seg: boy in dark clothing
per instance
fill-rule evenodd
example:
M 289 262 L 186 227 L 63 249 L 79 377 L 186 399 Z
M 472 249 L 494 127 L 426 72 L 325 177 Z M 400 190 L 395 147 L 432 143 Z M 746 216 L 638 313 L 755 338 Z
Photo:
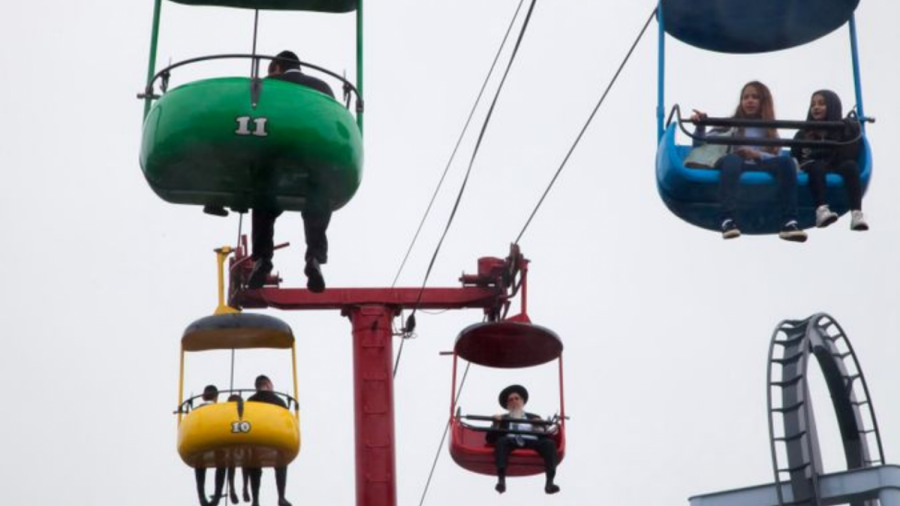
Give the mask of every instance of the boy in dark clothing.
M 319 199 L 309 198 L 307 206 L 301 213 L 303 220 L 307 248 L 305 256 L 306 265 L 304 271 L 308 279 L 307 287 L 311 292 L 319 293 L 325 290 L 325 283 L 321 270 L 321 264 L 327 263 L 327 255 L 328 245 L 326 233 L 331 217 L 332 212 L 327 202 L 323 202 Z M 252 214 L 252 255 L 254 265 L 248 280 L 249 288 L 254 289 L 262 287 L 273 268 L 272 260 L 274 247 L 274 225 L 276 220 L 283 212 L 279 209 L 254 208 Z M 334 98 L 333 90 L 324 81 L 302 73 L 300 69 L 300 61 L 296 54 L 290 51 L 282 51 L 269 65 L 268 78 L 286 81 L 311 88 Z
M 248 402 L 256 402 L 267 403 L 277 405 L 287 409 L 287 405 L 278 395 L 273 392 L 273 385 L 270 379 L 266 375 L 261 375 L 256 378 L 255 383 L 256 393 L 248 398 Z M 287 466 L 276 466 L 275 471 L 276 486 L 279 498 L 278 503 L 279 506 L 292 506 L 285 497 L 285 493 L 287 474 Z M 262 472 L 262 468 L 247 468 L 247 472 L 250 480 L 252 499 L 252 506 L 259 506 L 259 494 Z

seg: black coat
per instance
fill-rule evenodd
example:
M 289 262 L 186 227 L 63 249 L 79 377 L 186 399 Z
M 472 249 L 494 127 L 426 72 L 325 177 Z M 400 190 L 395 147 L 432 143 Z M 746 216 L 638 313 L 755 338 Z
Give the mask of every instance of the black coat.
M 288 408 L 287 404 L 276 394 L 274 392 L 266 390 L 262 390 L 255 393 L 255 394 L 248 398 L 248 402 L 259 402 L 272 404 L 280 406 L 286 409 Z
M 825 121 L 844 121 L 845 126 L 841 129 L 816 131 L 818 130 L 805 129 L 798 131 L 794 138 L 800 140 L 829 140 L 841 142 L 847 142 L 857 138 L 855 142 L 836 147 L 804 147 L 794 146 L 791 150 L 792 157 L 796 158 L 801 168 L 810 163 L 821 161 L 831 165 L 836 165 L 846 160 L 857 160 L 861 149 L 860 128 L 859 123 L 853 115 L 842 119 L 842 106 L 839 96 L 830 90 L 821 90 L 814 93 L 824 97 L 827 108 Z M 808 112 L 807 121 L 815 121 Z
M 277 76 L 273 76 L 270 78 L 290 82 L 314 89 L 331 97 L 334 98 L 334 94 L 329 85 L 320 79 L 304 74 L 298 69 L 291 69 Z
M 507 435 L 508 433 L 502 431 L 510 430 L 511 423 L 524 423 L 528 420 L 542 420 L 541 416 L 534 414 L 525 412 L 526 420 L 512 418 L 507 414 L 503 415 L 502 419 L 498 421 L 494 421 L 489 432 L 486 435 L 486 442 L 493 445 L 499 438 Z M 542 432 L 544 427 L 542 426 L 533 426 L 532 432 Z

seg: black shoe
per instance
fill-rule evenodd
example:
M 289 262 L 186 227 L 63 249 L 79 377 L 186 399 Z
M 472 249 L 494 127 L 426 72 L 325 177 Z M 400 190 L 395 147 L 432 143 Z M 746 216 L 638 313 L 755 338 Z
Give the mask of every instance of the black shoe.
M 271 261 L 267 259 L 257 259 L 255 262 L 247 282 L 248 288 L 253 289 L 258 289 L 263 287 L 267 279 L 273 268 L 273 265 Z
M 557 485 L 553 484 L 547 484 L 545 487 L 545 493 L 548 494 L 554 494 L 559 492 L 561 488 Z
M 243 501 L 246 502 L 250 502 L 251 500 L 251 498 L 249 493 L 246 489 L 244 490 L 243 491 Z
M 733 220 L 729 218 L 724 220 L 721 225 L 721 228 L 723 239 L 731 239 L 735 238 L 740 237 L 741 233 Z
M 321 270 L 320 264 L 315 258 L 307 260 L 304 272 L 308 279 L 307 284 L 308 290 L 314 293 L 322 293 L 325 289 L 325 282 Z
M 288 501 L 285 499 L 283 498 L 278 500 L 278 506 L 292 506 L 292 504 Z
M 506 490 L 506 486 L 505 482 L 498 482 L 495 486 L 495 490 L 500 494 L 504 494 Z
M 779 233 L 779 237 L 784 240 L 794 242 L 805 242 L 808 238 L 806 233 L 801 229 L 799 227 L 796 221 L 792 220 L 784 224 L 784 225 Z

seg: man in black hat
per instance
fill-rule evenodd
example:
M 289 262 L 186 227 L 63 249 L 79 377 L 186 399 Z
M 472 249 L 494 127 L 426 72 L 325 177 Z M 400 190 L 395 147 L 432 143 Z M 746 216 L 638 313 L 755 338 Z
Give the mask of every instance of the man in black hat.
M 307 200 L 306 208 L 301 212 L 307 247 L 305 258 L 306 263 L 304 271 L 307 277 L 307 288 L 314 293 L 319 293 L 325 290 L 325 283 L 321 270 L 321 265 L 327 262 L 328 243 L 326 233 L 332 213 L 329 203 L 322 199 L 311 196 Z M 273 268 L 272 260 L 274 249 L 274 225 L 277 218 L 282 214 L 282 210 L 263 208 L 253 208 L 252 217 L 252 257 L 254 265 L 248 280 L 249 288 L 254 289 L 262 287 Z M 328 84 L 317 78 L 301 73 L 299 56 L 290 51 L 282 51 L 271 62 L 268 69 L 268 78 L 286 81 L 314 89 L 333 98 L 334 94 Z
M 530 424 L 526 420 L 541 420 L 540 416 L 523 411 L 528 399 L 528 390 L 520 385 L 510 385 L 501 392 L 497 401 L 509 412 L 502 415 L 495 415 L 492 431 L 487 434 L 487 442 L 495 444 L 495 458 L 498 480 L 494 490 L 501 494 L 506 491 L 506 471 L 509 455 L 515 448 L 528 448 L 537 451 L 544 460 L 546 477 L 545 492 L 550 495 L 559 492 L 561 488 L 554 481 L 558 456 L 555 442 L 546 436 L 546 425 Z
M 248 398 L 248 402 L 260 402 L 272 404 L 288 409 L 287 405 L 274 391 L 272 382 L 266 375 L 259 375 L 255 381 L 256 393 Z M 285 493 L 287 474 L 287 466 L 275 466 L 275 473 L 276 485 L 279 498 L 278 503 L 279 506 L 292 506 L 285 497 Z M 249 476 L 252 496 L 252 506 L 259 506 L 259 495 L 262 471 L 262 468 L 247 468 L 247 472 Z

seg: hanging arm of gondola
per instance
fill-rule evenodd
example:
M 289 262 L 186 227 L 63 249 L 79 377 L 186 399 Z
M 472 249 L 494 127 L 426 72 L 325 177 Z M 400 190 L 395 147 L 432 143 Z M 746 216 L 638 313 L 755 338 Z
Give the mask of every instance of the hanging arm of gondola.
M 757 128 L 829 130 L 837 130 L 845 128 L 848 122 L 859 121 L 851 118 L 839 121 L 804 121 L 782 120 L 767 120 L 705 117 L 697 120 L 682 118 L 680 108 L 676 103 L 669 116 L 667 127 L 676 117 L 678 126 L 685 135 L 700 143 L 741 146 L 830 147 L 834 148 L 855 144 L 862 138 L 862 130 L 857 128 L 857 133 L 852 139 L 844 141 L 830 140 L 815 140 L 776 138 L 759 138 L 725 135 L 716 135 L 700 134 L 688 131 L 685 127 L 685 123 L 691 123 L 699 127 L 744 128 Z M 868 118 L 861 121 L 874 121 Z

